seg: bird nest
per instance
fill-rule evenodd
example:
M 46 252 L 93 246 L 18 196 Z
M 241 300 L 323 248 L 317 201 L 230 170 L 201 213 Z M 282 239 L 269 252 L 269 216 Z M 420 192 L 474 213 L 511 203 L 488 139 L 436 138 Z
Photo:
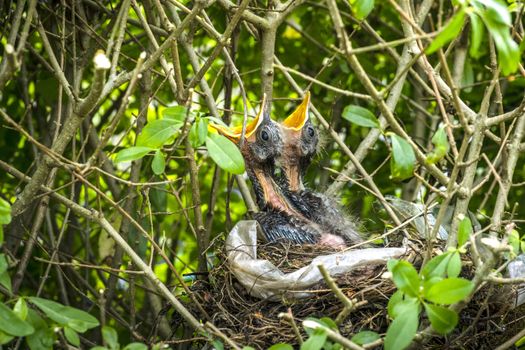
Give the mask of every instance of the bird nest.
M 226 335 L 239 344 L 246 344 L 261 350 L 278 343 L 298 344 L 298 337 L 285 314 L 292 315 L 304 339 L 308 338 L 301 326 L 302 321 L 310 317 L 318 318 L 327 317 L 335 320 L 344 307 L 342 303 L 323 280 L 311 289 L 303 291 L 310 293 L 310 297 L 302 299 L 288 299 L 283 296 L 279 301 L 263 300 L 251 296 L 248 291 L 236 278 L 227 262 L 226 252 L 222 251 L 218 257 L 222 263 L 211 270 L 207 281 L 201 280 L 195 282 L 191 288 L 197 297 L 203 301 L 203 305 L 212 322 Z M 513 309 L 509 303 L 514 292 L 513 288 L 487 284 L 478 292 L 470 303 L 460 314 L 460 321 L 454 332 L 446 337 L 433 337 L 429 343 L 419 348 L 437 349 L 448 348 L 481 349 L 492 349 L 518 332 L 525 326 L 525 304 Z M 356 306 L 348 316 L 339 324 L 339 331 L 344 336 L 349 337 L 361 331 L 368 330 L 384 335 L 390 322 L 387 311 L 387 305 L 390 297 L 396 289 L 391 280 L 382 276 L 387 269 L 383 264 L 361 268 L 335 278 L 337 285 L 346 296 L 356 302 Z M 258 246 L 258 258 L 268 260 L 285 272 L 296 270 L 309 264 L 316 255 L 334 253 L 328 249 L 321 249 L 317 246 L 274 245 L 265 244 Z M 473 267 L 467 260 L 464 265 L 462 276 L 466 278 L 473 278 Z M 423 252 L 426 248 L 418 241 L 413 242 L 413 252 Z M 418 269 L 422 258 L 415 253 L 409 258 Z M 423 323 L 428 324 L 427 320 L 423 319 Z M 189 306 L 197 314 L 197 310 Z

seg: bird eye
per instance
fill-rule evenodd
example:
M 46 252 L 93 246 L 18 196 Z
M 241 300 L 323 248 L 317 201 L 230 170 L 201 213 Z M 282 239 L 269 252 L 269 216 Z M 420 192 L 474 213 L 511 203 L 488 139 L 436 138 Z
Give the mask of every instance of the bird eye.
M 261 133 L 261 136 L 262 140 L 267 141 L 269 140 L 269 136 L 267 132 L 268 131 L 263 130 Z
M 310 137 L 313 137 L 315 135 L 315 131 L 312 126 L 308 126 L 307 132 Z

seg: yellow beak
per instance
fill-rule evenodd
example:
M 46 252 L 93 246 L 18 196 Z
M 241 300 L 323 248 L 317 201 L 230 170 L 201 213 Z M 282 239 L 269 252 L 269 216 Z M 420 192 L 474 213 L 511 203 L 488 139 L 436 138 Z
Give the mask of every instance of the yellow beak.
M 234 127 L 229 127 L 221 125 L 210 123 L 209 127 L 216 130 L 223 135 L 229 138 L 233 141 L 237 142 L 240 140 L 242 133 L 242 124 Z M 266 96 L 264 93 L 263 98 L 260 110 L 255 118 L 250 123 L 246 125 L 245 138 L 249 138 L 256 131 L 263 120 L 263 112 L 266 105 Z
M 287 128 L 295 131 L 299 131 L 303 128 L 309 117 L 309 111 L 310 93 L 311 92 L 307 91 L 301 103 L 292 114 L 285 119 L 281 124 L 283 126 Z

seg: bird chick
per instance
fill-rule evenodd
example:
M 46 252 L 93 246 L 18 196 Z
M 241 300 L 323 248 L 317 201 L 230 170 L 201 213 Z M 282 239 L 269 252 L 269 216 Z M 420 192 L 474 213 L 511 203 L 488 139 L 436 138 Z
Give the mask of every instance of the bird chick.
M 324 231 L 331 232 L 331 236 L 324 237 L 320 242 L 326 242 L 325 245 L 335 246 L 341 241 L 351 244 L 359 243 L 363 241 L 354 223 L 346 217 L 336 201 L 320 193 L 310 190 L 304 186 L 303 177 L 317 150 L 319 139 L 318 133 L 309 118 L 309 111 L 310 93 L 306 92 L 304 99 L 294 112 L 280 124 L 283 141 L 282 153 L 278 157 L 279 164 L 282 169 L 282 176 L 277 180 L 288 201 L 306 218 L 320 225 Z
M 263 104 L 256 118 L 246 126 L 244 142 L 240 143 L 243 126 L 231 128 L 213 124 L 209 125 L 238 145 L 245 161 L 247 173 L 252 183 L 257 203 L 261 211 L 254 214 L 254 218 L 259 222 L 266 240 L 270 242 L 287 241 L 297 244 L 313 244 L 318 242 L 323 233 L 318 225 L 308 220 L 289 203 L 274 179 L 275 165 L 275 158 L 282 153 L 283 142 L 279 126 L 271 120 L 269 108 L 264 97 Z

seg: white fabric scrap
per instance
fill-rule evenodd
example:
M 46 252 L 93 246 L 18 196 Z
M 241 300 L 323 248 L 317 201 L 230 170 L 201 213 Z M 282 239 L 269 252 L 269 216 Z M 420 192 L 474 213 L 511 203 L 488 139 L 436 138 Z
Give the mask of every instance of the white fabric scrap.
M 323 280 L 322 276 L 317 266 L 323 264 L 331 276 L 346 274 L 359 267 L 382 264 L 386 264 L 389 259 L 398 258 L 407 253 L 407 248 L 403 247 L 397 248 L 374 248 L 360 249 L 316 257 L 309 265 L 289 273 L 285 273 L 267 260 L 257 259 L 257 221 L 239 221 L 229 234 L 226 241 L 226 250 L 231 270 L 241 284 L 246 288 L 250 295 L 258 298 L 274 300 L 279 300 L 283 297 L 290 298 L 304 298 L 312 295 L 310 293 L 304 292 Z

